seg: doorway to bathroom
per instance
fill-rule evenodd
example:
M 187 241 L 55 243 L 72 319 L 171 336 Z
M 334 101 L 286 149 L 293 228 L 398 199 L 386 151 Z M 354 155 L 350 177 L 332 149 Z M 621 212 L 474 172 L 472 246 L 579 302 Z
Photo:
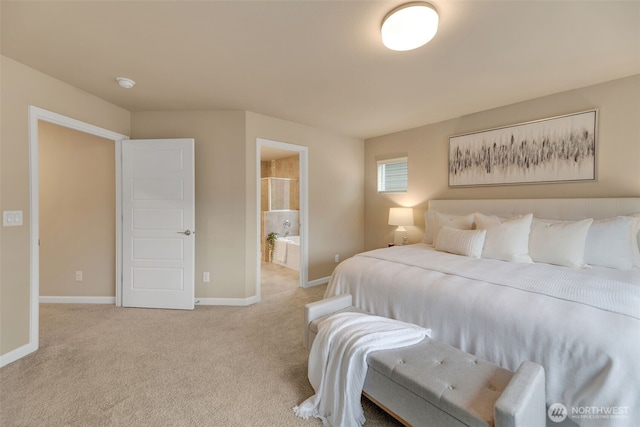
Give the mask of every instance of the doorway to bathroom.
M 307 147 L 267 140 L 257 139 L 257 148 L 259 163 L 258 171 L 259 243 L 259 274 L 261 298 L 266 298 L 298 286 L 305 287 L 307 282 L 308 258 L 307 253 L 308 243 L 307 220 Z

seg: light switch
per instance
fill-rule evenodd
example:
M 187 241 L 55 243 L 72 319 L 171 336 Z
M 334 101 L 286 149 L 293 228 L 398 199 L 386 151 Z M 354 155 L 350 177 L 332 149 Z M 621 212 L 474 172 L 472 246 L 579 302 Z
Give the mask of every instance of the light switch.
M 23 225 L 23 213 L 20 209 L 19 211 L 3 211 L 3 226 L 7 227 L 10 226 L 19 226 Z

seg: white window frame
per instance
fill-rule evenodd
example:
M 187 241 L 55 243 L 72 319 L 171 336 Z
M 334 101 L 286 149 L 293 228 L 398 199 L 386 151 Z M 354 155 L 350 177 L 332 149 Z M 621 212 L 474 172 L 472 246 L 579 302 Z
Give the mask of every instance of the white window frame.
M 408 191 L 408 156 L 379 160 L 377 162 L 377 189 L 378 193 L 402 193 Z M 396 170 L 388 170 L 390 165 L 399 165 L 394 168 Z

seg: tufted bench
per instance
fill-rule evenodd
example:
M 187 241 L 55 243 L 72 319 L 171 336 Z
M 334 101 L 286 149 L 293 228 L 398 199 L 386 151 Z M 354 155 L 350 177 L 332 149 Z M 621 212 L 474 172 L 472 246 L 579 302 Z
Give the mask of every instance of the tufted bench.
M 524 361 L 515 373 L 483 360 L 439 341 L 426 338 L 418 344 L 397 349 L 378 351 L 370 353 L 367 360 L 368 368 L 363 391 L 364 395 L 405 425 L 426 426 L 468 426 L 529 427 L 546 426 L 544 369 L 533 362 Z M 340 295 L 306 305 L 304 344 L 309 349 L 316 335 L 318 325 L 323 319 L 336 312 L 347 311 L 366 312 L 352 306 L 352 295 Z

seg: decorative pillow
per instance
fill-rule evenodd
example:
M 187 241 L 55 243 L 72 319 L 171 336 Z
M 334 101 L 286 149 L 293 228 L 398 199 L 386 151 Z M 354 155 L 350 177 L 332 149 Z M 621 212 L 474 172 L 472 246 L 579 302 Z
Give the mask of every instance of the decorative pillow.
M 540 219 L 536 218 L 532 224 L 529 245 L 529 253 L 533 261 L 572 267 L 582 267 L 585 263 L 585 245 L 588 232 L 594 219 L 586 219 L 578 221 L 560 221 Z
M 443 251 L 455 254 L 467 256 L 480 259 L 486 234 L 486 230 L 461 230 L 447 226 L 443 226 L 439 231 L 435 244 L 435 249 L 439 251 Z
M 584 263 L 595 265 L 618 269 L 633 269 L 636 265 L 636 256 L 638 244 L 637 239 L 637 219 L 629 216 L 621 216 L 600 220 L 594 220 L 587 234 L 584 255 Z
M 461 230 L 472 230 L 474 223 L 474 214 L 462 215 L 454 215 L 441 213 L 436 211 L 435 214 L 435 219 L 434 242 L 436 241 L 440 230 L 445 226 Z
M 529 255 L 529 235 L 533 214 L 528 214 L 523 216 L 511 218 L 500 218 L 496 216 L 489 216 L 479 213 L 475 213 L 475 221 L 477 229 L 486 229 L 487 231 L 481 258 L 491 258 L 514 262 L 531 263 L 532 259 Z
M 463 215 L 446 214 L 434 210 L 425 211 L 425 234 L 423 242 L 429 244 L 434 244 L 439 230 L 443 226 L 447 226 L 458 229 L 469 230 L 473 228 L 473 224 L 474 218 L 473 214 Z

